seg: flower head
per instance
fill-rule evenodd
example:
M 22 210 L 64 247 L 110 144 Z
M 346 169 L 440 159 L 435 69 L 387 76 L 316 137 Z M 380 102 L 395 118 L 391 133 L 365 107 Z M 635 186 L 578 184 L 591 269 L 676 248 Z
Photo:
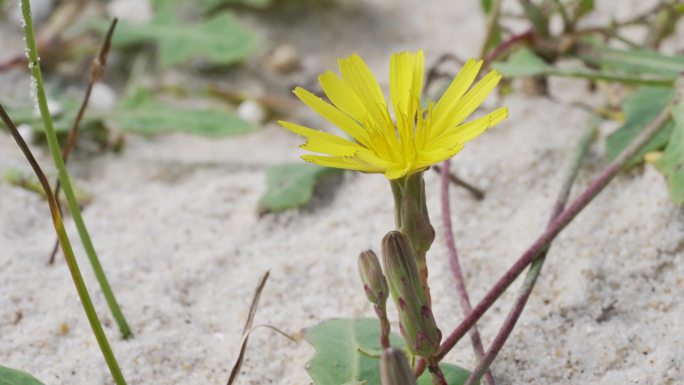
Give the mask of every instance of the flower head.
M 304 103 L 349 135 L 351 140 L 289 122 L 278 121 L 283 127 L 308 139 L 300 148 L 323 155 L 303 155 L 303 160 L 323 166 L 361 171 L 371 173 L 384 173 L 389 180 L 397 179 L 425 169 L 451 157 L 460 151 L 466 142 L 478 136 L 487 129 L 507 117 L 508 111 L 506 107 L 500 108 L 480 118 L 464 123 L 465 119 L 476 110 L 497 85 L 502 76 L 495 71 L 491 71 L 471 88 L 483 62 L 469 59 L 437 103 L 429 103 L 427 108 L 420 108 L 420 97 L 424 75 L 424 58 L 422 50 L 415 53 L 403 52 L 392 55 L 390 65 L 390 96 L 394 117 L 391 116 L 381 88 L 365 62 L 357 54 L 338 60 L 342 78 L 330 71 L 319 76 L 320 83 L 331 104 L 302 88 L 296 88 L 294 92 Z

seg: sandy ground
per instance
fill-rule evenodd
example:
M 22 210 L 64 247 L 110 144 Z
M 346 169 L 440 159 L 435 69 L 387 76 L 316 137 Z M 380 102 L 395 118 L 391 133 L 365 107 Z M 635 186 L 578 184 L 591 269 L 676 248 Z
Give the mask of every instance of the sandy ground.
M 268 165 L 297 160 L 299 139 L 270 123 L 255 135 L 214 140 L 178 135 L 148 139 L 129 135 L 124 153 L 76 157 L 71 164 L 75 179 L 96 197 L 84 215 L 105 268 L 136 337 L 122 342 L 80 247 L 76 248 L 96 305 L 130 384 L 224 384 L 235 353 L 252 292 L 260 273 L 271 270 L 256 322 L 274 325 L 293 334 L 326 318 L 372 315 L 358 282 L 355 255 L 364 248 L 379 249 L 380 238 L 393 226 L 390 188 L 382 176 L 347 173 L 333 188 L 326 188 L 306 209 L 258 218 L 254 207 L 265 186 L 264 170 Z M 684 210 L 669 203 L 663 177 L 648 165 L 621 176 L 558 238 L 525 314 L 493 368 L 499 384 L 684 384 Z M 560 101 L 517 95 L 488 101 L 487 106 L 509 105 L 512 116 L 505 122 L 468 146 L 453 162 L 456 172 L 487 190 L 487 199 L 478 203 L 461 190 L 451 190 L 455 233 L 472 298 L 476 302 L 544 228 L 571 145 L 581 134 L 589 116 L 567 102 L 601 100 L 578 82 L 553 80 L 550 92 Z M 0 193 L 0 364 L 29 371 L 48 384 L 112 384 L 61 258 L 53 268 L 44 265 L 54 238 L 45 201 L 2 181 Z M 293 84 L 311 84 L 317 74 L 335 66 L 335 58 L 356 51 L 364 57 L 386 86 L 389 54 L 397 50 L 425 48 L 428 64 L 447 51 L 466 57 L 477 53 L 484 24 L 477 2 L 360 0 L 311 10 L 289 5 L 282 15 L 244 16 L 245 22 L 259 27 L 265 46 L 293 43 L 304 56 L 304 69 L 286 78 L 247 69 L 247 82 L 276 78 L 269 86 L 283 92 Z M 306 343 L 293 344 L 264 329 L 254 332 L 239 384 L 311 384 L 304 367 L 314 352 Z M 446 332 L 462 318 L 447 263 L 441 224 L 437 174 L 427 173 L 428 201 L 438 235 L 429 260 L 436 318 Z M 514 296 L 508 292 L 479 323 L 485 344 L 492 340 Z M 601 170 L 604 137 L 615 125 L 605 125 L 577 182 L 582 187 Z M 600 15 L 624 17 L 648 8 L 648 2 L 634 0 L 618 2 L 599 1 Z M 28 168 L 9 136 L 0 134 L 0 168 Z M 466 338 L 448 359 L 467 368 L 475 364 Z M 21 36 L 4 31 L 0 43 L 6 49 L 21 49 Z M 0 76 L 0 84 L 21 84 L 27 75 L 16 72 Z M 301 108 L 296 119 L 323 127 L 321 120 Z M 34 147 L 44 165 L 50 160 L 43 147 Z M 217 81 L 230 84 L 236 74 Z

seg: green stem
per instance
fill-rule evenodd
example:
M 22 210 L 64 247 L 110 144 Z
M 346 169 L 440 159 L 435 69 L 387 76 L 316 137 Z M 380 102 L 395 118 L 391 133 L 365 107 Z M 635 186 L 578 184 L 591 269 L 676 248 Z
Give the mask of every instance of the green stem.
M 47 103 L 42 75 L 40 68 L 33 27 L 30 5 L 29 0 L 21 0 L 22 13 L 24 20 L 24 29 L 29 66 L 34 81 L 33 85 L 36 99 L 43 121 L 48 146 L 58 173 L 59 179 L 63 187 L 69 208 L 86 252 L 96 277 L 101 287 L 103 294 L 125 340 L 131 336 L 131 331 L 116 300 L 94 248 L 81 213 L 65 163 L 63 159 Z
M 104 358 L 117 385 L 126 385 L 126 382 L 99 320 L 81 273 L 59 211 L 57 201 L 50 187 L 46 177 L 14 124 L 0 104 L 0 116 L 7 126 L 11 134 L 19 146 L 34 170 L 46 195 L 52 216 L 53 224 L 68 265 L 75 286 L 85 312 Z

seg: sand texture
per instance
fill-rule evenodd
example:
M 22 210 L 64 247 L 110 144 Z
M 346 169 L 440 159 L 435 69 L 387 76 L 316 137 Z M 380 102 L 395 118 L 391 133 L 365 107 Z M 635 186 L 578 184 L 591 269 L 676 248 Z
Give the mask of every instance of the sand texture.
M 297 161 L 301 140 L 271 122 L 257 133 L 239 137 L 210 139 L 178 134 L 151 138 L 129 136 L 122 154 L 76 154 L 70 165 L 75 180 L 95 196 L 84 215 L 102 262 L 136 337 L 122 341 L 79 244 L 75 248 L 90 289 L 129 384 L 224 384 L 238 347 L 242 327 L 256 282 L 263 271 L 272 270 L 255 320 L 301 337 L 301 330 L 329 317 L 372 316 L 356 275 L 356 254 L 367 247 L 378 251 L 383 235 L 393 227 L 393 204 L 388 183 L 382 176 L 347 173 L 326 185 L 306 208 L 277 215 L 256 216 L 256 202 L 265 189 L 265 170 L 269 165 Z M 556 240 L 527 309 L 492 369 L 500 385 L 641 384 L 684 385 L 684 210 L 669 201 L 663 177 L 650 165 L 620 175 Z M 572 147 L 587 125 L 589 114 L 569 104 L 577 100 L 600 103 L 602 96 L 590 93 L 582 81 L 551 80 L 551 98 L 516 93 L 503 98 L 492 95 L 484 107 L 510 106 L 510 118 L 470 144 L 455 158 L 451 169 L 488 192 L 480 203 L 458 188 L 451 190 L 455 236 L 472 299 L 476 302 L 544 228 Z M 446 51 L 464 58 L 477 54 L 485 25 L 477 1 L 354 0 L 308 9 L 303 5 L 286 5 L 280 14 L 243 13 L 243 21 L 256 28 L 265 47 L 292 43 L 302 55 L 302 69 L 284 77 L 259 66 L 261 58 L 250 59 L 246 67 L 228 75 L 213 74 L 218 85 L 248 85 L 287 96 L 293 85 L 312 87 L 319 72 L 336 68 L 336 58 L 356 51 L 365 58 L 386 88 L 390 52 L 424 48 L 428 66 Z M 54 237 L 46 203 L 34 194 L 1 181 L 0 190 L 0 364 L 29 371 L 48 385 L 113 384 L 82 310 L 62 256 L 52 268 L 45 265 Z M 264 328 L 253 333 L 239 384 L 311 384 L 304 367 L 314 350 L 303 341 L 295 345 Z M 438 235 L 429 257 L 436 320 L 448 332 L 462 317 L 447 259 L 439 201 L 439 176 L 426 173 L 428 204 Z M 577 180 L 578 191 L 602 170 L 605 138 L 617 125 L 606 123 Z M 599 1 L 599 11 L 588 23 L 629 16 L 648 8 L 650 1 Z M 516 290 L 509 290 L 479 323 L 485 345 L 491 341 L 508 310 Z M 8 168 L 30 170 L 10 137 L 0 132 L 0 172 Z M 28 94 L 26 73 L 15 71 L 0 75 L 2 93 Z M 476 364 L 466 337 L 447 359 L 470 369 Z M 327 129 L 329 125 L 297 103 L 289 119 Z M 21 50 L 21 34 L 3 25 L 0 43 L 6 50 Z M 32 147 L 47 170 L 51 161 L 44 146 Z M 669 43 L 671 51 L 684 48 L 684 33 L 680 27 L 679 38 Z M 73 241 L 78 239 L 71 220 L 67 222 Z

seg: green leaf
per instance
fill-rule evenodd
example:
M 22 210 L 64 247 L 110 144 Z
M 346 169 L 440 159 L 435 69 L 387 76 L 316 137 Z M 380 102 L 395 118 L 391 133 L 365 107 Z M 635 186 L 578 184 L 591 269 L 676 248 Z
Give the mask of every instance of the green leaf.
M 13 369 L 8 368 L 0 365 L 0 385 L 44 385 L 43 383 L 31 375 L 25 372 Z
M 547 63 L 541 58 L 528 49 L 522 49 L 511 56 L 507 62 L 496 62 L 492 64 L 493 68 L 497 69 L 505 76 L 510 77 L 543 75 L 580 78 L 617 82 L 625 84 L 660 86 L 672 87 L 676 78 L 672 77 L 632 75 L 608 70 L 598 71 L 593 70 L 583 67 L 567 67 L 562 68 L 556 67 Z
M 582 53 L 579 57 L 585 61 L 600 66 L 605 69 L 622 71 L 626 73 L 639 74 L 650 74 L 657 75 L 668 78 L 676 79 L 680 73 L 684 72 L 684 55 L 665 55 L 656 51 L 646 50 L 626 50 L 614 49 L 600 45 L 596 45 Z
M 530 76 L 547 74 L 549 71 L 553 70 L 553 66 L 549 65 L 540 57 L 528 49 L 521 49 L 510 56 L 509 60 L 505 62 L 496 62 L 492 64 L 493 68 L 499 71 L 503 76 L 510 77 Z
M 249 7 L 260 9 L 264 9 L 271 5 L 273 1 L 271 0 L 202 0 L 203 8 L 208 12 L 212 11 L 225 6 L 236 5 L 243 5 Z
M 675 90 L 666 88 L 641 88 L 629 96 L 625 101 L 623 105 L 623 112 L 625 116 L 625 120 L 624 124 L 608 137 L 606 145 L 607 147 L 607 157 L 610 162 L 617 157 L 622 151 L 673 99 L 675 95 Z M 644 148 L 627 163 L 625 167 L 628 168 L 635 166 L 643 162 L 643 155 L 649 152 L 662 149 L 667 143 L 672 132 L 673 125 L 670 120 L 660 131 Z
M 127 46 L 146 43 L 157 43 L 161 63 L 166 66 L 171 66 L 187 62 L 193 59 L 202 58 L 215 65 L 227 65 L 244 59 L 255 47 L 255 39 L 251 33 L 239 25 L 237 20 L 232 14 L 224 12 L 206 21 L 190 25 L 182 25 L 176 14 L 176 10 L 174 6 L 164 5 L 159 10 L 151 22 L 144 24 L 120 23 L 114 36 L 112 42 L 116 46 Z
M 481 6 L 485 14 L 489 14 L 490 11 L 492 7 L 492 0 L 480 0 Z
M 577 6 L 575 13 L 575 19 L 578 20 L 589 13 L 593 11 L 595 7 L 595 3 L 594 0 L 580 0 Z
M 267 191 L 259 199 L 257 211 L 261 214 L 269 212 L 278 212 L 293 208 L 299 207 L 309 202 L 313 195 L 314 189 L 318 181 L 324 176 L 337 174 L 341 172 L 337 169 L 320 167 L 312 164 L 300 163 L 293 163 L 291 164 L 283 164 L 270 167 L 267 171 Z
M 177 106 L 164 103 L 155 100 L 149 91 L 142 89 L 137 89 L 129 99 L 124 100 L 119 108 L 111 114 L 107 114 L 105 118 L 115 123 L 125 131 L 143 134 L 154 134 L 177 131 L 207 136 L 231 135 L 248 133 L 256 130 L 256 126 L 241 119 L 229 111 L 217 109 L 184 109 Z
M 358 319 L 335 319 L 327 320 L 305 331 L 305 339 L 316 349 L 316 354 L 307 366 L 308 372 L 316 385 L 336 385 L 350 383 L 354 384 L 367 382 L 368 385 L 380 385 L 379 359 L 370 357 L 360 353 L 359 349 L 366 351 L 380 351 L 381 347 L 379 343 L 380 329 L 378 319 L 360 318 Z M 468 370 L 449 364 L 439 364 L 449 385 L 462 385 L 469 374 Z M 393 333 L 390 338 L 393 347 L 404 348 L 404 341 Z M 432 383 L 430 376 L 426 371 L 418 380 L 418 385 L 428 385 Z
M 672 114 L 674 122 L 674 128 L 668 144 L 662 156 L 655 164 L 658 169 L 666 176 L 671 200 L 677 204 L 684 204 L 684 102 L 680 102 L 672 108 Z

